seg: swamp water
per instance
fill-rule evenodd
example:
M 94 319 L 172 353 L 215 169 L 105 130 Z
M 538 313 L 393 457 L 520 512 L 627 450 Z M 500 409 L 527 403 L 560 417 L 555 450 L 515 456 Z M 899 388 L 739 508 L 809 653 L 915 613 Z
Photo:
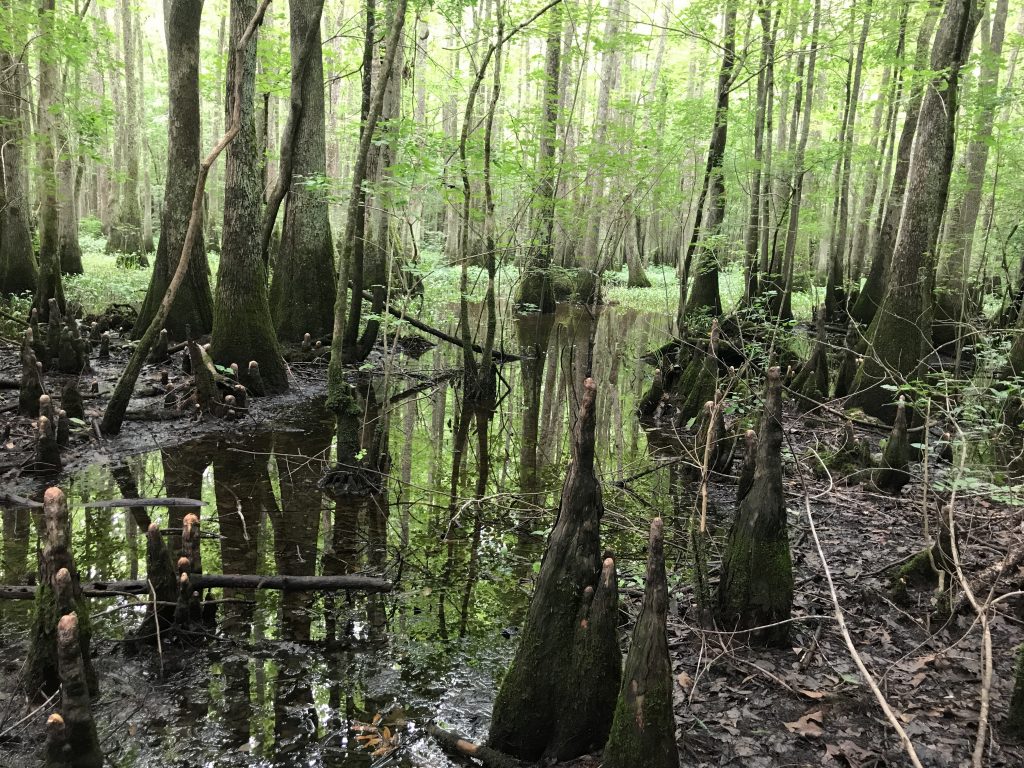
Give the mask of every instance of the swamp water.
M 74 555 L 83 581 L 145 578 L 145 514 L 167 529 L 180 528 L 183 508 L 85 508 L 87 501 L 129 497 L 179 496 L 202 500 L 202 567 L 205 572 L 303 575 L 370 574 L 394 581 L 393 593 L 375 595 L 216 589 L 217 625 L 196 645 L 129 653 L 123 640 L 142 620 L 141 601 L 126 597 L 90 600 L 102 694 L 94 706 L 104 750 L 114 765 L 450 766 L 421 727 L 430 718 L 475 738 L 484 738 L 497 683 L 512 653 L 557 504 L 569 454 L 568 439 L 591 348 L 593 377 L 598 384 L 597 462 L 604 489 L 603 545 L 615 551 L 624 592 L 642 587 L 647 527 L 655 514 L 665 514 L 670 581 L 680 581 L 685 567 L 685 530 L 692 499 L 683 493 L 677 463 L 658 470 L 659 454 L 633 415 L 637 399 L 649 383 L 652 369 L 638 357 L 663 340 L 665 318 L 610 306 L 596 317 L 566 306 L 553 318 L 526 317 L 502 323 L 502 347 L 525 358 L 500 367 L 498 405 L 489 425 L 489 481 L 482 499 L 473 498 L 480 463 L 475 421 L 462 455 L 460 481 L 452 501 L 453 427 L 460 415 L 459 350 L 440 346 L 416 360 L 399 355 L 379 363 L 372 380 L 379 408 L 365 408 L 363 427 L 387 436 L 378 466 L 387 471 L 378 493 L 334 498 L 318 485 L 332 463 L 334 422 L 316 399 L 270 424 L 244 424 L 233 434 L 187 440 L 188 422 L 182 422 L 183 442 L 59 478 L 72 514 Z M 9 696 L 23 661 L 31 610 L 30 601 L 0 601 L 0 735 L 0 766 L 32 764 L 45 713 L 14 729 L 24 710 Z M 3 510 L 2 583 L 23 583 L 35 571 L 37 542 L 31 509 Z M 615 481 L 637 475 L 626 492 Z

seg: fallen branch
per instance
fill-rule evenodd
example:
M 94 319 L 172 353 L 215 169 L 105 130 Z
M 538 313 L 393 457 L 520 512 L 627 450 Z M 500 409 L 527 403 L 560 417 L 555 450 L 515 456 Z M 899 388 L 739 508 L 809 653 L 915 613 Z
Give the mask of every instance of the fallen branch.
M 485 768 L 523 768 L 528 765 L 502 752 L 471 741 L 459 735 L 443 729 L 433 723 L 428 723 L 426 727 L 427 732 L 435 739 L 444 751 L 479 760 Z
M 155 498 L 127 498 L 90 502 L 83 505 L 84 508 L 114 508 L 139 506 L 144 507 L 201 507 L 206 506 L 208 502 L 179 497 L 159 497 Z
M 462 348 L 463 342 L 459 339 L 410 316 L 402 310 L 389 305 L 385 307 L 387 313 L 407 322 L 414 327 L 437 338 Z M 491 355 L 503 362 L 512 362 L 521 360 L 520 356 L 495 349 Z M 373 302 L 373 295 L 367 291 L 362 291 L 361 295 L 364 300 Z M 472 344 L 472 349 L 478 353 L 484 353 L 483 348 L 477 344 Z
M 389 592 L 394 587 L 390 581 L 376 577 L 355 575 L 323 576 L 299 576 L 240 574 L 190 574 L 190 584 L 195 591 L 211 588 L 262 589 L 291 592 L 302 591 L 357 591 L 369 593 Z M 120 581 L 89 581 L 81 584 L 83 594 L 88 597 L 114 597 L 128 594 L 133 595 L 149 594 L 149 583 L 145 580 L 124 580 Z M 36 591 L 35 585 L 0 585 L 0 599 L 34 599 Z

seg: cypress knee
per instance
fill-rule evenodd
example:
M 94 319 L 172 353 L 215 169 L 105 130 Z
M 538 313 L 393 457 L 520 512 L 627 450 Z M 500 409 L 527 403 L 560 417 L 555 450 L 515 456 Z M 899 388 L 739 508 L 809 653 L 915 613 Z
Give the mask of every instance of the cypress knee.
M 25 333 L 25 337 L 21 349 L 22 372 L 19 393 L 19 411 L 22 415 L 34 417 L 39 414 L 39 400 L 43 394 L 41 370 L 34 349 L 35 344 L 33 332 L 30 327 Z
M 645 590 L 641 610 L 635 626 L 615 711 L 610 736 L 603 755 L 603 768 L 631 768 L 638 765 L 647 768 L 678 768 L 678 753 L 675 737 L 675 722 L 672 699 L 672 668 L 668 648 L 666 627 L 668 603 L 668 595 L 663 543 L 663 526 L 661 518 L 655 518 L 651 524 Z
M 40 581 L 36 591 L 35 614 L 31 631 L 23 684 L 30 696 L 40 691 L 45 696 L 57 691 L 60 684 L 58 669 L 56 627 L 59 619 L 73 610 L 77 614 L 76 625 L 82 660 L 90 692 L 95 694 L 98 689 L 90 655 L 91 633 L 86 602 L 83 597 L 70 546 L 71 534 L 66 498 L 60 488 L 52 487 L 45 492 L 43 516 L 46 534 L 46 544 L 42 552 L 40 566 Z
M 64 737 L 67 745 L 68 763 L 71 768 L 103 768 L 104 756 L 100 748 L 95 724 L 91 711 L 87 669 L 83 659 L 79 634 L 78 616 L 73 612 L 62 617 L 57 625 L 57 652 L 62 695 L 61 700 L 62 716 L 64 720 Z
M 872 484 L 881 491 L 897 494 L 909 481 L 910 448 L 905 409 L 905 399 L 901 396 L 898 403 L 895 422 L 882 455 L 881 464 L 872 474 Z
M 844 349 L 840 357 L 840 364 L 833 392 L 835 398 L 845 397 L 851 393 L 854 379 L 857 373 L 859 356 L 856 349 L 859 339 L 858 327 L 852 319 L 849 323 L 845 339 Z
M 535 761 L 544 758 L 567 760 L 601 747 L 608 736 L 621 674 L 621 658 L 616 633 L 618 602 L 614 563 L 609 556 L 602 559 L 599 537 L 603 507 L 601 489 L 594 468 L 596 386 L 587 378 L 572 441 L 572 458 L 563 488 L 558 518 L 550 535 L 516 655 L 502 683 L 495 702 L 488 746 L 524 760 Z
M 816 327 L 816 339 L 811 354 L 798 371 L 790 387 L 795 394 L 797 403 L 804 408 L 812 408 L 828 397 L 829 387 L 829 373 L 825 343 L 825 319 L 826 311 L 824 307 L 819 311 Z
M 783 438 L 782 417 L 781 373 L 777 366 L 768 371 L 764 407 L 758 440 L 755 471 L 749 490 L 740 503 L 728 535 L 723 557 L 718 599 L 718 619 L 728 629 L 752 629 L 790 619 L 793 593 L 793 580 L 784 495 L 781 456 Z M 789 623 L 751 632 L 751 638 L 768 645 L 783 645 L 788 641 Z

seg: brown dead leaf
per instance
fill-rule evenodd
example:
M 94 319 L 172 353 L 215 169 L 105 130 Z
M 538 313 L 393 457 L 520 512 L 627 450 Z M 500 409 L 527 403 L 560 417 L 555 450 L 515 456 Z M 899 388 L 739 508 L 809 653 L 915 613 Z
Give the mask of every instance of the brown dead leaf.
M 685 691 L 689 691 L 693 683 L 691 676 L 684 671 L 679 674 L 676 679 L 679 686 Z
M 824 732 L 821 726 L 823 719 L 823 710 L 816 710 L 805 714 L 796 721 L 783 723 L 787 730 L 794 734 L 808 738 L 818 738 L 822 736 Z
M 810 690 L 800 689 L 800 693 L 809 698 L 815 700 L 821 699 L 825 697 L 826 693 L 822 691 L 814 691 Z

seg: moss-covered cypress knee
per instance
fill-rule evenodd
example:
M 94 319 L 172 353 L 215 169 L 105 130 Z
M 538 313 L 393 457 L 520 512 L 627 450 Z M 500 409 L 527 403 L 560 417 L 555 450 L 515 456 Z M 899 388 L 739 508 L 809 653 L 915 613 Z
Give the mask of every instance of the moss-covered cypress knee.
M 39 399 L 43 394 L 41 367 L 38 363 L 34 348 L 35 344 L 32 328 L 28 328 L 25 333 L 25 337 L 21 349 L 21 355 L 22 371 L 19 392 L 19 412 L 23 415 L 33 417 L 38 416 Z
M 613 560 L 602 556 L 599 538 L 603 506 L 601 490 L 594 468 L 596 410 L 596 387 L 590 378 L 584 383 L 584 392 L 572 440 L 572 460 L 564 483 L 558 517 L 550 536 L 523 629 L 520 645 L 496 697 L 488 745 L 524 760 L 535 761 L 543 757 L 566 760 L 602 746 L 607 738 L 621 675 L 621 658 L 616 635 L 618 597 Z
M 86 602 L 83 597 L 70 546 L 71 534 L 66 498 L 60 488 L 52 487 L 44 494 L 43 517 L 46 541 L 40 561 L 40 581 L 36 591 L 35 610 L 23 680 L 24 687 L 31 696 L 40 693 L 47 696 L 57 691 L 60 684 L 57 659 L 56 623 L 73 609 L 77 616 L 77 635 L 89 690 L 93 695 L 99 690 L 90 655 L 91 633 Z
M 718 599 L 718 619 L 728 629 L 751 629 L 772 624 L 777 625 L 753 633 L 752 637 L 766 644 L 781 645 L 788 641 L 789 623 L 782 623 L 790 618 L 793 592 L 793 579 L 784 494 L 781 455 L 783 437 L 782 422 L 781 372 L 776 366 L 768 372 L 764 407 L 758 441 L 756 466 L 750 489 L 739 505 L 729 533 L 723 557 Z
M 859 356 L 857 352 L 857 346 L 860 336 L 856 323 L 851 319 L 846 334 L 844 348 L 840 356 L 840 364 L 833 392 L 835 398 L 846 397 L 852 390 L 853 382 L 856 376 L 859 363 Z
M 904 399 L 901 395 L 898 404 L 895 422 L 882 455 L 880 465 L 872 474 L 872 484 L 881 491 L 897 494 L 909 481 L 910 448 Z
M 663 526 L 660 518 L 655 518 L 651 525 L 645 590 L 641 610 L 635 626 L 614 715 L 611 732 L 603 756 L 603 767 L 608 768 L 632 768 L 637 765 L 646 768 L 677 768 L 678 762 L 672 694 L 672 668 L 668 648 L 666 627 L 668 603 L 668 595 L 663 546 Z

